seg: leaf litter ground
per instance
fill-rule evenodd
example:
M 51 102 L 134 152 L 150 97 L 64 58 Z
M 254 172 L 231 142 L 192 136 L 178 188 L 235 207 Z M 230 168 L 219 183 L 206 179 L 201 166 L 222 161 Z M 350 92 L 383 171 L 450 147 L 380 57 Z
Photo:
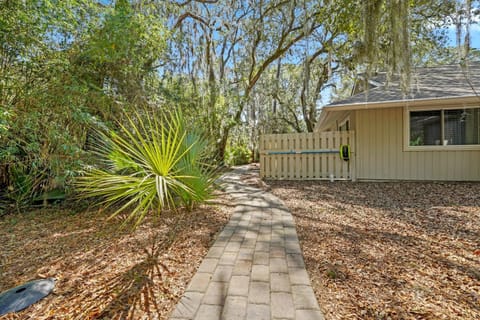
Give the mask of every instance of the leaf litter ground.
M 228 204 L 229 200 L 223 194 L 213 206 L 202 206 L 186 215 L 167 213 L 156 219 L 151 217 L 135 231 L 119 229 L 120 221 L 105 221 L 109 214 L 95 211 L 73 214 L 65 210 L 40 210 L 35 212 L 4 217 L 0 221 L 0 292 L 33 279 L 51 277 L 57 278 L 55 290 L 51 295 L 21 312 L 0 317 L 2 319 L 167 319 L 214 240 L 215 235 L 227 222 L 232 208 Z
M 259 186 L 269 190 L 283 200 L 294 216 L 309 275 L 317 297 L 327 319 L 480 319 L 480 183 L 370 182 L 272 181 L 266 183 L 258 179 L 258 170 L 254 170 L 242 178 L 247 183 Z

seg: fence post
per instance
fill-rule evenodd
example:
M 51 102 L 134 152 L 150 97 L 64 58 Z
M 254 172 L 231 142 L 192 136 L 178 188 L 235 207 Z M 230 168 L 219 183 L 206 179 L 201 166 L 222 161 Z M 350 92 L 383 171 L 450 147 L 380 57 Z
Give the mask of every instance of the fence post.
M 350 175 L 351 181 L 355 182 L 356 180 L 356 159 L 355 132 L 351 130 L 349 138 L 349 142 L 351 150 L 351 157 L 350 162 L 351 160 L 350 169 Z
M 264 151 L 265 153 L 265 145 L 264 140 L 265 136 L 264 135 L 260 135 L 259 139 L 259 143 L 260 167 L 260 178 L 264 178 L 265 176 L 265 169 L 266 161 Z

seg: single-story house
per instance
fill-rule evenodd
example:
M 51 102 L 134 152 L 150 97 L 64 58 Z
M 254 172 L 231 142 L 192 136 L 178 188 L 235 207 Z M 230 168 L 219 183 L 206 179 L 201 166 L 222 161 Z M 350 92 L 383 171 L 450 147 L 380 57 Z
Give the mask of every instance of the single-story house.
M 356 165 L 356 179 L 361 180 L 439 180 L 462 181 L 480 181 L 480 63 L 469 63 L 465 66 L 451 65 L 427 68 L 415 68 L 412 72 L 409 92 L 405 95 L 395 77 L 387 81 L 386 74 L 378 74 L 362 81 L 358 81 L 350 98 L 332 103 L 323 107 L 315 131 L 334 131 L 353 130 L 356 149 L 354 156 Z M 369 88 L 362 91 L 358 87 Z

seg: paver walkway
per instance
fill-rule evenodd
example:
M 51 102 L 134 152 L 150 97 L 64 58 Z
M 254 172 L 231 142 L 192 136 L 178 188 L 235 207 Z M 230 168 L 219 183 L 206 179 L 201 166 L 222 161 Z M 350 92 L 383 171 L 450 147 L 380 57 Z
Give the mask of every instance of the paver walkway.
M 236 207 L 230 220 L 218 237 L 201 264 L 182 298 L 171 316 L 171 320 L 193 319 L 197 320 L 234 319 L 256 320 L 269 319 L 289 319 L 314 320 L 323 319 L 306 270 L 292 215 L 281 203 L 279 199 L 267 192 L 241 184 L 240 174 L 243 169 L 239 168 L 224 176 L 227 192 L 234 196 Z

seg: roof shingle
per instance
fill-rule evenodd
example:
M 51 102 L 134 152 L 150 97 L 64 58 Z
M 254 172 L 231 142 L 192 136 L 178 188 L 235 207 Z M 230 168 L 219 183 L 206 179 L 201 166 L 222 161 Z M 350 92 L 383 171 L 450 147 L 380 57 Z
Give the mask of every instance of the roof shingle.
M 379 103 L 383 102 L 402 101 L 455 97 L 480 96 L 480 63 L 471 63 L 467 66 L 462 68 L 460 65 L 448 65 L 436 67 L 416 68 L 412 71 L 410 89 L 407 94 L 403 93 L 399 85 L 398 76 L 394 76 L 390 83 L 386 84 L 386 77 L 385 73 L 380 74 L 370 79 L 383 85 L 358 94 L 354 95 L 349 98 L 331 103 L 324 107 L 358 104 Z

